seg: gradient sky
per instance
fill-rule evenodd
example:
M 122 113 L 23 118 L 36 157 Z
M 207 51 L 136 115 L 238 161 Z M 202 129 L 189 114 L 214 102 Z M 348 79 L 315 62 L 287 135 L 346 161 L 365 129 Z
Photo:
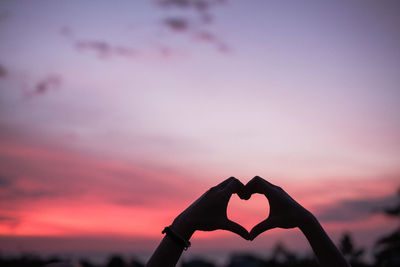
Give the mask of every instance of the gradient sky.
M 255 175 L 259 175 L 282 187 L 317 216 L 336 241 L 343 231 L 352 231 L 357 243 L 369 247 L 379 237 L 397 224 L 375 211 L 394 203 L 400 175 L 400 18 L 398 1 L 336 1 L 331 3 L 312 1 L 291 3 L 284 1 L 181 1 L 169 0 L 110 2 L 102 1 L 22 1 L 2 0 L 0 6 L 0 241 L 2 251 L 35 251 L 114 250 L 151 251 L 161 238 L 160 230 L 208 188 L 232 175 L 245 183 Z M 250 244 L 229 233 L 219 232 L 195 234 L 192 253 L 213 249 L 264 250 L 280 239 L 297 249 L 308 248 L 303 237 L 295 231 L 272 230 Z M 229 215 L 249 228 L 267 214 L 266 199 L 258 199 L 230 208 Z

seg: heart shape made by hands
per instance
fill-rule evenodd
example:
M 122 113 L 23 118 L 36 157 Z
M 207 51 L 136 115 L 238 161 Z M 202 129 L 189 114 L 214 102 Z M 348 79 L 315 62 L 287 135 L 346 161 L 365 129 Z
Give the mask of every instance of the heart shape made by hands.
M 250 193 L 246 198 L 241 199 L 237 194 L 233 194 L 230 199 L 227 209 L 227 217 L 231 220 L 239 224 L 245 228 L 249 231 L 256 225 L 267 218 L 269 215 L 269 204 L 268 200 L 264 195 L 255 193 Z

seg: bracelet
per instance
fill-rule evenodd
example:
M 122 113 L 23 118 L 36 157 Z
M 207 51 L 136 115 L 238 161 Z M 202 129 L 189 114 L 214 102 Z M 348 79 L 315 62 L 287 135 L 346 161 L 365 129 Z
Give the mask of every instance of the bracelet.
M 174 231 L 172 230 L 170 226 L 163 228 L 162 234 L 164 234 L 164 233 L 169 236 L 175 241 L 181 245 L 182 245 L 184 250 L 187 250 L 191 245 L 190 241 L 186 240 L 180 235 Z

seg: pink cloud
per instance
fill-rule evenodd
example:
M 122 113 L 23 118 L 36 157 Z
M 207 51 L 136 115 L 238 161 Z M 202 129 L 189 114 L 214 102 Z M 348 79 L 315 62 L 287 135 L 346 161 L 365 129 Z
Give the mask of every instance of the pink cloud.
M 37 146 L 30 146 L 7 142 L 3 143 L 0 152 L 0 157 L 4 159 L 0 164 L 2 170 L 0 192 L 1 197 L 0 214 L 4 219 L 0 221 L 2 234 L 35 235 L 78 233 L 85 234 L 92 232 L 117 232 L 127 234 L 146 234 L 159 226 L 156 217 L 171 220 L 195 196 L 199 194 L 194 186 L 197 182 L 187 180 L 180 174 L 172 171 L 166 172 L 150 166 L 143 167 L 128 163 L 90 158 L 80 154 L 68 152 Z M 105 215 L 110 220 L 104 220 Z M 49 232 L 45 229 L 54 229 Z M 40 213 L 34 212 L 40 209 Z
M 202 181 L 188 178 L 194 176 L 199 178 L 199 173 L 183 173 L 177 170 L 162 168 L 155 163 L 145 165 L 125 160 L 91 155 L 81 151 L 57 147 L 16 136 L 12 138 L 2 135 L 0 141 L 0 201 L 0 233 L 5 236 L 17 236 L 24 240 L 28 236 L 62 238 L 66 240 L 71 237 L 102 238 L 106 241 L 113 236 L 121 240 L 128 238 L 149 240 L 149 244 L 159 238 L 159 231 L 162 226 L 168 225 L 179 213 L 211 186 L 220 181 L 217 177 Z M 285 180 L 280 183 L 292 196 L 319 217 L 328 231 L 338 233 L 343 230 L 379 232 L 382 224 L 392 225 L 382 216 L 369 210 L 389 203 L 398 183 L 394 174 L 390 176 L 374 177 L 338 178 L 315 180 L 305 179 Z M 265 199 L 255 203 L 243 202 L 241 207 L 237 207 L 236 216 L 231 218 L 243 224 L 249 229 L 258 221 L 267 215 L 268 207 Z M 222 240 L 233 238 L 230 233 L 220 231 L 216 232 L 196 234 L 196 240 Z M 287 232 L 273 231 L 270 235 L 275 239 L 294 239 Z M 333 219 L 327 218 L 334 213 L 339 215 Z M 277 178 L 271 178 L 271 182 L 277 183 Z M 159 161 L 154 157 L 153 162 Z M 207 241 L 198 241 L 202 244 Z

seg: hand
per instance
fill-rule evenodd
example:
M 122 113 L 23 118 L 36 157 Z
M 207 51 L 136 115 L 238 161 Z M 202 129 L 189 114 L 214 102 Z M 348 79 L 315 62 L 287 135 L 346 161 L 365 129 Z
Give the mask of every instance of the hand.
M 246 199 L 250 198 L 251 194 L 256 193 L 264 194 L 268 199 L 270 206 L 270 213 L 267 219 L 256 225 L 250 232 L 249 236 L 251 241 L 260 234 L 270 229 L 277 228 L 283 228 L 287 229 L 301 226 L 313 215 L 309 212 L 286 193 L 283 189 L 268 182 L 260 177 L 257 176 L 247 183 L 245 191 L 246 191 L 244 198 Z
M 249 233 L 245 228 L 227 218 L 227 205 L 232 194 L 237 193 L 242 199 L 244 194 L 244 186 L 240 181 L 233 177 L 231 177 L 218 185 L 210 189 L 205 193 L 184 211 L 174 220 L 172 227 L 180 231 L 184 231 L 183 235 L 191 236 L 195 230 L 210 231 L 221 229 L 230 231 L 235 233 L 247 240 L 249 239 Z

